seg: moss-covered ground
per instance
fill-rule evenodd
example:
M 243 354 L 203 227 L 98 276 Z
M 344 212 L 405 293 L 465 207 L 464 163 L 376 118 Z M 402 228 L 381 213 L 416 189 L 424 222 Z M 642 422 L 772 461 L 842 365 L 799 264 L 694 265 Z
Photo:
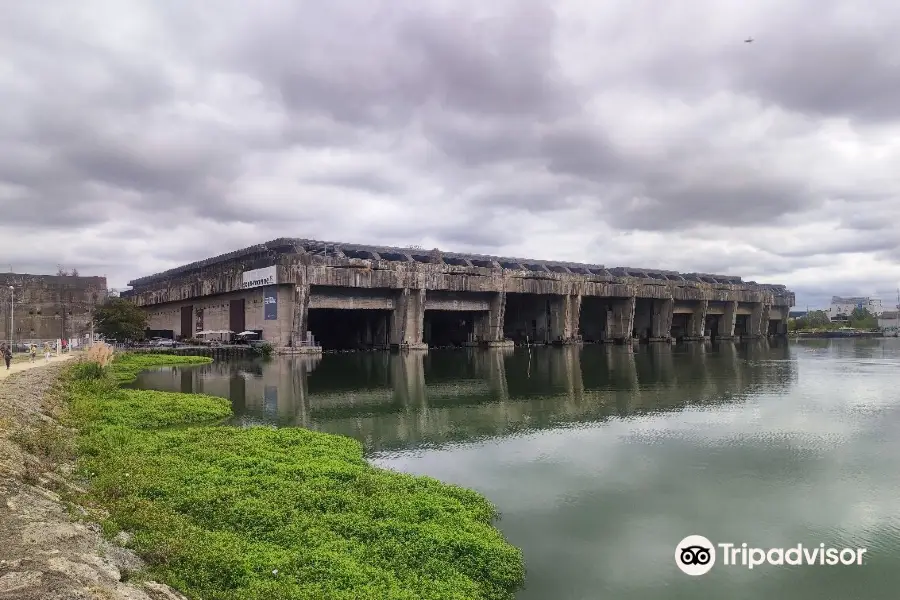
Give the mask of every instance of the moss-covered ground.
M 492 525 L 497 515 L 493 506 L 476 492 L 430 479 L 376 468 L 364 461 L 361 446 L 353 439 L 296 428 L 237 428 L 216 423 L 232 413 L 228 401 L 211 396 L 122 389 L 119 383 L 133 379 L 139 371 L 153 366 L 207 362 L 205 358 L 144 354 L 123 354 L 100 373 L 81 364 L 72 367 L 66 386 L 71 418 L 79 431 L 80 470 L 90 481 L 90 501 L 109 512 L 103 528 L 111 534 L 123 529 L 131 534 L 131 546 L 149 562 L 150 575 L 202 600 L 288 599 L 343 600 L 509 600 L 525 578 L 521 553 Z

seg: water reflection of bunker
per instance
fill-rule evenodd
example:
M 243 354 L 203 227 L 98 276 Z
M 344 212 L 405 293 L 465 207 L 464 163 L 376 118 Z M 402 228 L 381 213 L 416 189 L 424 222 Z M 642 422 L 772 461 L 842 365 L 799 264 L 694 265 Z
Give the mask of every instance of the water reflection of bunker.
M 761 340 L 747 343 L 727 342 L 683 345 L 615 346 L 439 351 L 424 353 L 368 353 L 325 356 L 278 357 L 269 362 L 229 362 L 197 367 L 164 369 L 143 374 L 137 383 L 145 387 L 200 392 L 230 398 L 239 424 L 267 422 L 285 426 L 301 426 L 356 437 L 373 450 L 447 443 L 538 428 L 557 427 L 642 413 L 741 400 L 753 392 L 785 390 L 797 377 L 786 341 Z

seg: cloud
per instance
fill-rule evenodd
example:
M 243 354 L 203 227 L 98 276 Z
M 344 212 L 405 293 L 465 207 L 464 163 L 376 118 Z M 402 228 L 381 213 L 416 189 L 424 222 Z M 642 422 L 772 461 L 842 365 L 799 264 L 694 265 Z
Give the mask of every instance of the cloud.
M 16 270 L 53 272 L 60 263 L 106 276 L 118 288 L 133 278 L 280 236 L 397 244 L 606 264 L 729 273 L 797 288 L 801 305 L 835 293 L 882 293 L 898 284 L 900 121 L 900 88 L 891 73 L 899 53 L 889 41 L 900 12 L 892 4 L 697 2 L 683 8 L 647 2 L 484 2 L 431 0 L 403 6 L 379 0 L 363 5 L 345 0 L 323 3 L 272 0 L 253 10 L 233 0 L 202 6 L 173 0 L 69 3 L 50 0 L 7 7 L 0 31 L 0 89 L 5 101 L 0 121 L 0 236 L 9 241 L 6 257 Z

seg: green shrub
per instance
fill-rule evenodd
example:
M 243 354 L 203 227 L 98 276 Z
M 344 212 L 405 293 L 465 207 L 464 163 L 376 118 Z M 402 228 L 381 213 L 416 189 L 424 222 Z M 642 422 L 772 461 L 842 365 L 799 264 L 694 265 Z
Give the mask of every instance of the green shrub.
M 71 375 L 74 379 L 79 380 L 100 379 L 104 373 L 103 368 L 99 363 L 91 361 L 85 361 L 83 362 L 79 362 L 72 366 Z
M 209 396 L 121 389 L 115 382 L 133 378 L 139 370 L 162 364 L 198 364 L 206 358 L 126 353 L 113 361 L 108 378 L 69 380 L 67 387 L 72 417 L 79 428 L 80 469 L 91 481 L 91 498 L 109 514 L 104 531 L 129 530 L 133 535 L 132 545 L 147 560 L 151 574 L 192 596 L 212 600 L 290 599 L 343 600 L 509 600 L 525 578 L 522 556 L 492 525 L 497 513 L 491 504 L 475 492 L 424 477 L 416 477 L 372 467 L 363 458 L 362 447 L 353 439 L 296 428 L 188 426 L 184 424 L 215 421 L 231 413 L 226 400 Z
M 264 342 L 253 346 L 253 351 L 258 355 L 265 357 L 271 357 L 274 352 L 274 345 L 268 342 Z

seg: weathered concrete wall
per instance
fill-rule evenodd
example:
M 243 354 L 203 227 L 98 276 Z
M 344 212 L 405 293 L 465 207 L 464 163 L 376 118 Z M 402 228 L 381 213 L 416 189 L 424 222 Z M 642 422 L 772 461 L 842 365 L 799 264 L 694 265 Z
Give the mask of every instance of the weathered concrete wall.
M 245 301 L 244 311 L 245 327 L 249 330 L 263 330 L 263 339 L 280 346 L 286 345 L 291 338 L 294 301 L 294 287 L 281 285 L 277 290 L 277 320 L 264 320 L 263 287 L 246 290 L 148 306 L 148 327 L 153 330 L 172 330 L 177 337 L 192 338 L 199 330 L 230 330 L 230 301 L 240 299 Z M 181 314 L 184 307 L 192 307 L 191 331 L 182 331 Z M 202 310 L 202 318 L 197 317 Z
M 394 290 L 378 290 L 330 287 L 321 287 L 311 290 L 309 297 L 308 309 L 372 310 L 394 310 L 396 305 L 396 294 Z
M 794 294 L 782 288 L 744 283 L 712 284 L 700 281 L 659 281 L 625 276 L 621 277 L 536 272 L 446 265 L 313 257 L 306 255 L 286 255 L 277 259 L 279 282 L 317 287 L 401 289 L 420 289 L 465 292 L 497 292 L 557 295 L 612 297 L 672 298 L 677 301 L 694 301 L 705 300 L 717 302 L 735 301 L 746 303 L 762 302 L 779 306 L 793 306 Z M 134 285 L 133 296 L 137 304 L 144 306 L 241 289 L 241 274 L 252 265 L 237 261 L 208 268 L 201 273 L 189 273 L 160 278 Z
M 14 320 L 14 338 L 19 341 L 80 337 L 89 334 L 94 305 L 102 304 L 107 298 L 106 277 L 58 276 L 3 273 L 0 277 L 0 339 L 8 341 L 10 325 L 10 295 L 9 286 L 13 286 L 15 303 L 13 314 Z

